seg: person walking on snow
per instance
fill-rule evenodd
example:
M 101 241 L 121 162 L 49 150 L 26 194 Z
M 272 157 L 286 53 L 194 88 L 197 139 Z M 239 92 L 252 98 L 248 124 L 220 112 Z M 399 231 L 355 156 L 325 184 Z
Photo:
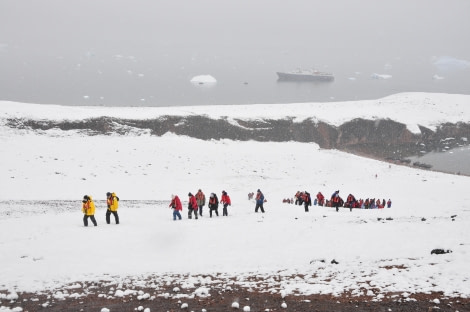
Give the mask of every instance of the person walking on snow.
M 209 200 L 208 206 L 210 214 L 210 218 L 212 218 L 212 212 L 214 211 L 217 216 L 219 216 L 218 213 L 218 208 L 219 202 L 216 194 L 215 193 L 211 193 Z
M 188 193 L 189 200 L 188 203 L 188 218 L 191 219 L 192 219 L 192 213 L 194 212 L 195 217 L 196 221 L 198 219 L 198 215 L 197 210 L 198 210 L 198 206 L 196 198 L 192 193 Z
M 309 192 L 306 191 L 302 194 L 304 194 L 303 197 L 304 206 L 305 212 L 309 212 L 309 208 L 307 207 L 311 206 L 312 202 L 311 201 L 311 197 Z
M 340 190 L 336 191 L 332 194 L 331 199 L 332 207 L 335 207 L 337 212 L 339 211 L 339 207 L 343 205 L 339 202 L 341 202 L 341 199 L 339 195 L 339 191 Z
M 263 193 L 258 188 L 257 192 L 255 200 L 256 200 L 255 213 L 257 213 L 259 208 L 262 211 L 260 212 L 265 213 L 263 206 L 264 202 L 264 198 L 265 200 Z
M 205 204 L 206 199 L 204 194 L 201 189 L 199 189 L 195 196 L 197 201 L 199 213 L 200 216 L 202 217 L 203 208 Z
M 223 216 L 228 216 L 227 206 L 231 206 L 231 200 L 229 196 L 226 191 L 222 191 L 222 195 L 221 198 L 220 203 L 223 204 Z
M 324 204 L 324 195 L 320 192 L 318 192 L 316 196 L 317 200 L 318 200 L 318 204 L 319 206 L 323 206 Z
M 182 212 L 182 205 L 180 200 L 178 196 L 176 195 L 171 195 L 172 200 L 169 206 L 170 207 L 173 209 L 173 220 L 176 220 L 177 216 L 179 220 L 183 220 L 182 219 L 180 212 L 181 210 Z
M 119 224 L 119 217 L 117 212 L 118 208 L 119 197 L 117 197 L 115 193 L 108 192 L 106 193 L 107 199 L 107 204 L 106 219 L 106 223 L 110 225 L 110 218 L 111 212 L 114 216 L 116 225 L 117 224 Z
M 94 216 L 95 210 L 95 206 L 91 196 L 87 195 L 86 194 L 83 198 L 82 203 L 82 211 L 84 214 L 83 220 L 84 224 L 84 226 L 88 226 L 88 218 L 90 218 L 95 227 L 97 224 L 96 220 Z

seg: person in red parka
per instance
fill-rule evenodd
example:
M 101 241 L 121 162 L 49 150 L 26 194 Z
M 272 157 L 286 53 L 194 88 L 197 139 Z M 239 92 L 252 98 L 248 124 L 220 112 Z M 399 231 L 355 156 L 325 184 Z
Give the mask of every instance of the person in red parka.
M 173 209 L 173 220 L 176 220 L 177 216 L 180 221 L 182 218 L 180 212 L 181 210 L 182 212 L 182 205 L 180 200 L 178 196 L 176 195 L 171 195 L 172 200 L 169 206 L 170 207 Z
M 229 206 L 231 205 L 231 201 L 229 196 L 226 191 L 222 191 L 222 195 L 220 201 L 221 204 L 223 204 L 223 216 L 228 216 L 227 206 Z
M 319 206 L 323 206 L 324 204 L 324 195 L 320 192 L 318 192 L 316 196 L 317 198 L 318 204 Z
M 192 193 L 188 193 L 189 200 L 188 205 L 188 218 L 191 219 L 192 219 L 192 214 L 194 211 L 195 218 L 197 221 L 198 217 L 198 204 L 196 198 Z
M 303 198 L 304 208 L 305 212 L 309 212 L 309 210 L 308 206 L 311 206 L 311 197 L 309 192 L 305 191 L 304 193 L 303 191 Z

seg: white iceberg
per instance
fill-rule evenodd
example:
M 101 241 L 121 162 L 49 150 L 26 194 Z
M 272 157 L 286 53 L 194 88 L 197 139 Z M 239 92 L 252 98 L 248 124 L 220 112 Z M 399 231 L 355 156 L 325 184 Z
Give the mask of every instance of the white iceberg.
M 390 75 L 385 74 L 381 74 L 373 73 L 371 76 L 372 79 L 380 79 L 378 80 L 389 79 L 393 77 Z
M 196 76 L 191 79 L 191 83 L 196 84 L 208 84 L 212 85 L 217 83 L 217 81 L 213 76 L 209 75 L 199 75 L 197 76 Z
M 437 59 L 434 63 L 435 66 L 440 70 L 461 70 L 470 68 L 470 61 L 466 60 L 459 59 L 452 57 L 446 56 L 442 56 Z

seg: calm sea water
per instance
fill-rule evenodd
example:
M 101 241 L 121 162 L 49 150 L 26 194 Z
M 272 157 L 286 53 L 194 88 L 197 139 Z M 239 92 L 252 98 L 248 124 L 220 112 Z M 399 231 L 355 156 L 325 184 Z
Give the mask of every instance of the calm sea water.
M 19 47 L 7 47 L 0 54 L 0 95 L 2 100 L 70 105 L 129 106 L 165 106 L 216 105 L 315 102 L 374 99 L 401 92 L 436 92 L 470 94 L 470 67 L 451 70 L 441 70 L 435 65 L 436 59 L 429 55 L 417 58 L 374 55 L 372 50 L 368 59 L 355 60 L 351 58 L 349 62 L 338 55 L 324 56 L 306 55 L 300 51 L 277 47 L 270 49 L 251 51 L 221 50 L 203 53 L 190 53 L 186 49 L 178 50 L 157 51 L 150 55 L 134 51 L 113 54 L 96 48 L 86 51 L 59 51 L 46 55 L 40 51 L 35 54 L 27 53 Z M 278 81 L 276 71 L 290 71 L 298 68 L 315 68 L 335 74 L 335 81 L 324 83 Z M 189 81 L 198 75 L 211 75 L 218 81 L 214 84 L 194 84 Z M 373 74 L 380 74 L 379 78 L 372 78 Z
M 449 173 L 456 174 L 470 175 L 470 146 L 465 146 L 467 147 L 462 147 L 453 149 L 446 152 L 434 152 L 418 157 L 414 157 L 410 158 L 412 162 L 419 161 L 417 162 L 433 165 L 432 170 L 444 171 Z
M 24 0 L 2 0 L 0 6 L 0 100 L 69 105 L 136 106 L 217 105 L 263 103 L 282 103 L 374 99 L 400 92 L 416 91 L 470 94 L 470 44 L 468 40 L 470 1 L 408 0 L 382 1 L 379 6 L 375 0 L 350 1 L 346 0 L 302 0 L 282 1 L 262 0 L 138 1 L 117 0 L 64 2 L 60 0 L 28 1 Z M 334 82 L 321 84 L 277 82 L 276 71 L 290 71 L 298 68 L 307 69 L 312 68 L 333 73 L 336 78 Z M 197 75 L 212 75 L 218 82 L 212 86 L 191 84 L 190 80 Z

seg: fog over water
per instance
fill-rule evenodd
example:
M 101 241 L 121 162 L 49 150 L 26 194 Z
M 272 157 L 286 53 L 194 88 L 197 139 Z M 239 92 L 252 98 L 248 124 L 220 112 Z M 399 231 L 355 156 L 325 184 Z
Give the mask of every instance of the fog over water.
M 138 106 L 211 105 L 262 103 L 280 103 L 372 99 L 400 92 L 416 91 L 470 94 L 470 0 L 439 1 L 435 0 L 354 1 L 346 0 L 321 1 L 317 0 L 237 0 L 162 1 L 144 0 L 137 1 L 55 0 L 33 1 L 19 0 L 1 0 L 0 5 L 0 100 L 71 105 Z M 276 71 L 288 71 L 298 68 L 315 68 L 335 74 L 335 82 L 322 84 L 278 82 Z M 212 75 L 218 82 L 214 85 L 191 84 L 190 80 L 197 75 Z

